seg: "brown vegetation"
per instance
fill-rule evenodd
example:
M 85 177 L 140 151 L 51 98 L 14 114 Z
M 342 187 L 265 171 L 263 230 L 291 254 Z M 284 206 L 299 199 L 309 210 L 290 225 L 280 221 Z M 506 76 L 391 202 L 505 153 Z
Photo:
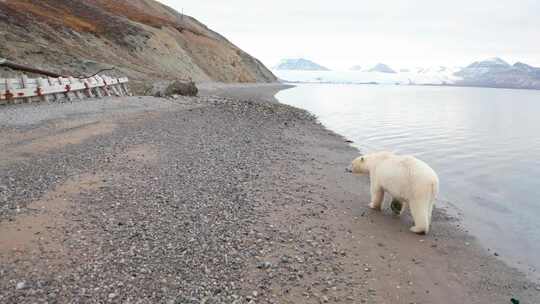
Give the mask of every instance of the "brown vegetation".
M 250 82 L 276 81 L 276 77 L 256 60 L 219 35 L 189 16 L 183 16 L 153 0 L 83 0 L 79 1 L 65 0 L 0 0 L 0 27 L 8 29 L 0 32 L 0 39 L 8 43 L 0 45 L 0 57 L 6 57 L 12 60 L 51 69 L 58 72 L 78 74 L 88 72 L 94 72 L 101 68 L 113 65 L 124 75 L 129 76 L 132 80 L 146 82 L 159 79 L 185 79 L 190 78 L 197 81 Z

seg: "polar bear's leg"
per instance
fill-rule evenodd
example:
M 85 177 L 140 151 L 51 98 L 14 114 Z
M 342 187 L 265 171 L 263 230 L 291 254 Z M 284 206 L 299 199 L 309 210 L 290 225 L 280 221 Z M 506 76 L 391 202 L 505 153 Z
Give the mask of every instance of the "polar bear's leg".
M 428 233 L 429 229 L 429 206 L 430 202 L 422 201 L 410 201 L 409 205 L 411 212 L 415 225 L 409 229 L 413 232 L 419 234 L 422 233 Z
M 401 203 L 402 207 L 400 211 L 399 216 L 403 215 L 403 214 L 405 211 L 408 205 L 408 202 L 406 201 L 402 201 Z
M 428 217 L 428 228 L 431 223 L 432 218 L 432 214 L 434 206 L 434 202 L 432 200 L 429 204 Z
M 369 204 L 370 208 L 377 210 L 381 210 L 381 206 L 384 198 L 384 192 L 383 188 L 376 184 L 372 183 L 371 188 L 371 203 Z

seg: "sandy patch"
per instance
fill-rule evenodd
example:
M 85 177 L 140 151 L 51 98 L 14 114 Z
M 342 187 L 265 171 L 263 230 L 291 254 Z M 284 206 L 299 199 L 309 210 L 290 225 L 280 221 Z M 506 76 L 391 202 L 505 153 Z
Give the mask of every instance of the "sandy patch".
M 91 138 L 104 134 L 109 134 L 115 129 L 116 124 L 108 122 L 86 121 L 59 121 L 48 124 L 47 126 L 27 131 L 3 131 L 0 143 L 5 148 L 0 151 L 0 165 L 22 160 L 33 155 L 58 149 L 66 146 L 79 144 Z
M 37 256 L 38 253 L 49 253 L 60 254 L 64 253 L 65 249 L 62 244 L 63 240 L 63 231 L 69 224 L 69 220 L 64 217 L 65 212 L 73 205 L 74 198 L 79 194 L 83 192 L 90 192 L 98 190 L 103 184 L 103 178 L 99 175 L 85 174 L 73 178 L 59 185 L 53 190 L 48 192 L 38 201 L 32 202 L 28 207 L 33 213 L 18 216 L 13 221 L 3 222 L 0 223 L 0 261 L 4 262 L 24 257 Z
M 116 124 L 110 123 L 93 123 L 79 126 L 65 130 L 63 132 L 41 138 L 36 138 L 29 143 L 21 146 L 17 149 L 21 152 L 26 153 L 39 153 L 46 152 L 53 149 L 57 149 L 69 145 L 74 145 L 79 144 L 88 139 L 103 134 L 111 133 L 114 129 Z

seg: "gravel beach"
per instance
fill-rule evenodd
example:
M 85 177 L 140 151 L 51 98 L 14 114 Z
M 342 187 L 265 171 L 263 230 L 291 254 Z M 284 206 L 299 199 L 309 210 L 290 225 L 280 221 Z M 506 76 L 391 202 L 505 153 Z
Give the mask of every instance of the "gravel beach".
M 411 217 L 394 217 L 388 203 L 382 213 L 369 210 L 369 179 L 345 173 L 345 169 L 359 152 L 347 144 L 344 138 L 327 130 L 308 112 L 270 101 L 280 85 L 240 86 L 208 85 L 201 90 L 201 97 L 171 99 L 147 97 L 110 98 L 69 103 L 0 106 L 0 303 L 444 303 L 511 303 L 511 298 L 526 303 L 540 303 L 540 284 L 499 261 L 495 253 L 487 251 L 440 207 L 435 211 L 431 235 L 421 236 L 410 233 Z

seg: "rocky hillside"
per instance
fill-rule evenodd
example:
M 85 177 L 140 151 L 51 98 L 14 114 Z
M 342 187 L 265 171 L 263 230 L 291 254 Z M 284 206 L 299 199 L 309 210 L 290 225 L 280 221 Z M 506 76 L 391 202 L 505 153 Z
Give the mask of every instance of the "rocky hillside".
M 101 68 L 113 65 L 122 73 L 139 82 L 150 82 L 157 79 L 190 78 L 196 81 L 247 82 L 271 82 L 276 80 L 275 76 L 259 61 L 234 45 L 225 38 L 191 17 L 180 14 L 170 8 L 152 0 L 2 0 L 0 4 L 0 56 L 18 62 L 49 69 L 57 72 L 71 74 L 95 72 Z

